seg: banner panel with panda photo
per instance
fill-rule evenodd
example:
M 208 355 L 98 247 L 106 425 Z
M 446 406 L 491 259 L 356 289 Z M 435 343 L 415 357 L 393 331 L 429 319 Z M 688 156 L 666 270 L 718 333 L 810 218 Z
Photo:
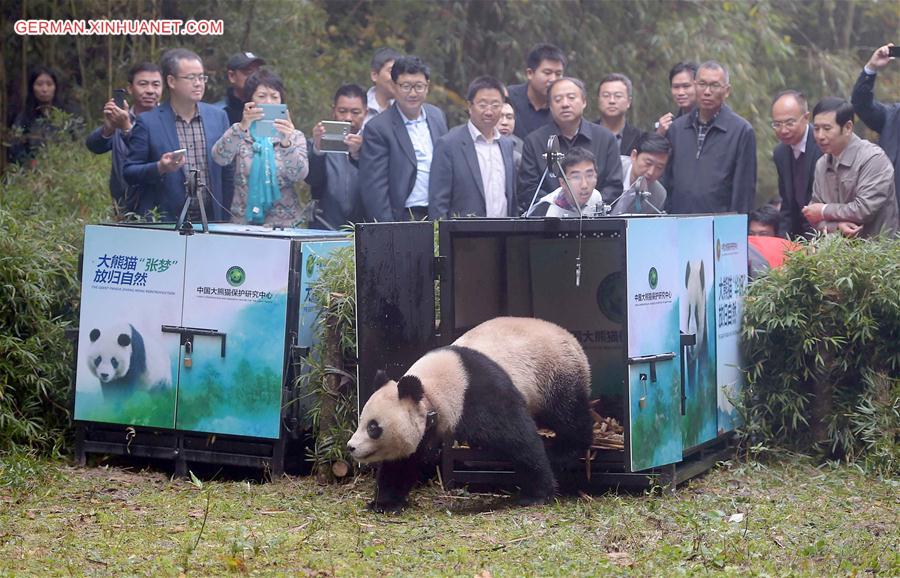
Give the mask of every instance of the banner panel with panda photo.
M 682 385 L 684 412 L 682 430 L 685 448 L 691 448 L 715 438 L 717 434 L 717 412 L 715 316 L 715 299 L 713 235 L 713 217 L 679 217 L 679 229 L 680 277 L 680 306 L 681 334 L 695 336 L 695 343 L 683 349 L 682 370 L 684 381 Z
M 681 461 L 683 449 L 681 424 L 679 306 L 680 286 L 684 278 L 679 266 L 678 251 L 678 224 L 675 218 L 632 218 L 628 220 L 626 240 L 627 260 L 626 284 L 627 304 L 628 407 L 626 442 L 630 450 L 630 471 L 637 471 Z M 661 356 L 656 362 L 636 362 L 637 358 Z
M 87 226 L 85 233 L 74 419 L 78 420 L 173 429 L 175 422 L 176 386 L 178 382 L 179 336 L 161 332 L 162 325 L 180 325 L 184 275 L 185 237 L 175 232 L 164 232 L 145 229 L 104 226 Z

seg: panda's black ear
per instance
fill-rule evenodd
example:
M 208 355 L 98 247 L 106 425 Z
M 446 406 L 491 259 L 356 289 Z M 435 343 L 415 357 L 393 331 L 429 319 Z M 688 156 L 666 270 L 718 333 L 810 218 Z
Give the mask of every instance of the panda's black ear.
M 373 382 L 373 392 L 379 389 L 389 382 L 390 380 L 386 372 L 380 369 L 376 371 Z
M 128 347 L 131 343 L 131 337 L 125 333 L 121 333 L 118 337 L 117 341 L 120 347 Z
M 90 335 L 89 333 L 89 338 L 92 343 L 99 339 L 100 335 L 100 330 L 95 328 L 95 329 L 91 330 Z
M 398 383 L 398 395 L 399 399 L 408 398 L 417 403 L 423 398 L 424 394 L 422 383 L 417 377 L 408 375 L 402 377 Z

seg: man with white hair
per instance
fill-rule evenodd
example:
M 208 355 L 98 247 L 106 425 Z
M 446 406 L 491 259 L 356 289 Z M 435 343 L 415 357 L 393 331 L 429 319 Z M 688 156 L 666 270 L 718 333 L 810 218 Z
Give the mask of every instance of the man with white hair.
M 728 72 L 720 63 L 710 60 L 699 66 L 695 81 L 697 105 L 691 113 L 681 116 L 672 123 L 667 134 L 673 147 L 664 181 L 668 194 L 667 211 L 674 214 L 701 213 L 749 212 L 752 208 L 756 191 L 757 163 L 755 134 L 751 124 L 735 113 L 725 102 L 731 90 Z

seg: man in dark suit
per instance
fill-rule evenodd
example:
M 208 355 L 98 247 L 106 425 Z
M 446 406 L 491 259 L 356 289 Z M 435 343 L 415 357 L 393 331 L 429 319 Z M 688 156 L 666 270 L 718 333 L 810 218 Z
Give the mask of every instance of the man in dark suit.
M 894 44 L 890 43 L 877 49 L 869 59 L 853 88 L 851 99 L 854 111 L 867 126 L 879 134 L 878 144 L 886 153 L 894 168 L 895 189 L 900 192 L 900 102 L 889 104 L 879 102 L 874 99 L 874 87 L 878 70 L 884 68 L 894 57 L 889 57 L 889 50 Z M 900 204 L 900 193 L 897 199 Z
M 610 203 L 623 193 L 623 171 L 616 139 L 610 131 L 583 118 L 583 114 L 587 104 L 586 90 L 581 80 L 569 77 L 564 77 L 552 83 L 548 91 L 552 122 L 532 132 L 525 140 L 517 190 L 520 211 L 524 213 L 528 209 L 547 163 L 540 156 L 546 152 L 548 139 L 552 135 L 558 135 L 560 150 L 563 154 L 577 146 L 587 149 L 594 155 L 598 173 L 597 188 L 606 203 Z M 549 175 L 544 180 L 538 198 L 552 192 L 561 186 L 558 177 Z
M 367 123 L 364 129 L 358 175 L 366 220 L 382 222 L 413 220 L 422 220 L 428 216 L 428 187 L 435 140 L 447 133 L 446 118 L 440 109 L 425 102 L 430 75 L 429 67 L 416 56 L 405 56 L 396 59 L 391 71 L 396 97 L 392 105 Z
M 497 79 L 485 76 L 477 78 L 469 85 L 467 97 L 470 120 L 465 124 L 455 127 L 435 143 L 429 190 L 429 217 L 435 219 L 471 216 L 497 218 L 514 217 L 517 213 L 513 143 L 509 138 L 502 138 L 497 127 L 504 103 L 504 87 Z
M 813 232 L 813 228 L 803 216 L 801 209 L 809 203 L 812 192 L 816 162 L 822 153 L 815 141 L 814 132 L 809 122 L 810 115 L 807 102 L 802 93 L 794 90 L 787 90 L 777 95 L 772 104 L 772 126 L 776 136 L 780 142 L 773 150 L 773 160 L 777 169 L 779 193 L 782 199 L 778 234 L 782 235 L 786 234 L 792 238 Z
M 137 213 L 146 213 L 154 209 L 158 210 L 164 219 L 173 219 L 179 216 L 187 194 L 185 182 L 196 177 L 208 215 L 218 221 L 227 220 L 225 207 L 230 206 L 231 199 L 223 198 L 223 190 L 232 190 L 233 166 L 221 167 L 212 161 L 211 149 L 229 126 L 226 113 L 215 106 L 200 102 L 203 96 L 207 79 L 202 62 L 197 54 L 185 49 L 171 49 L 163 55 L 161 68 L 169 90 L 169 101 L 139 116 L 132 131 L 124 172 L 126 183 L 138 186 Z M 190 219 L 195 220 L 199 217 L 199 205 L 191 203 Z M 181 156 L 172 153 L 179 149 L 187 149 Z
M 629 156 L 644 132 L 627 122 L 626 116 L 633 99 L 633 83 L 626 75 L 618 73 L 611 73 L 602 78 L 599 85 L 597 102 L 600 116 L 595 122 L 608 129 L 616 138 L 620 155 Z

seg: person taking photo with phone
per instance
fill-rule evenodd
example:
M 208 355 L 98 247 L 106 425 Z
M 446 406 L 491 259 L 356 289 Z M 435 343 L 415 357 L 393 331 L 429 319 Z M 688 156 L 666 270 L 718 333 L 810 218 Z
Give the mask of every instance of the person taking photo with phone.
M 223 110 L 202 102 L 208 78 L 201 60 L 197 54 L 187 49 L 175 48 L 164 53 L 161 60 L 163 80 L 169 91 L 169 98 L 167 102 L 138 116 L 131 133 L 124 173 L 126 182 L 137 187 L 136 212 L 140 214 L 154 213 L 164 220 L 178 219 L 188 194 L 195 189 L 202 200 L 211 221 L 224 221 L 228 199 L 224 198 L 223 191 L 230 191 L 233 178 L 232 167 L 221 167 L 211 161 L 211 146 L 228 128 L 227 116 Z M 188 216 L 195 223 L 201 217 L 199 204 L 191 201 Z
M 900 192 L 900 102 L 889 104 L 879 102 L 874 99 L 874 87 L 878 71 L 883 69 L 900 54 L 900 46 L 889 43 L 875 50 L 864 67 L 852 91 L 851 102 L 855 112 L 865 125 L 880 135 L 878 144 L 886 153 L 894 168 L 895 188 Z M 898 206 L 900 206 L 900 197 L 898 197 Z
M 226 166 L 234 162 L 235 169 L 234 194 L 230 207 L 231 221 L 235 223 L 289 227 L 297 226 L 302 218 L 299 199 L 293 188 L 293 184 L 304 179 L 309 172 L 306 141 L 302 132 L 295 128 L 288 114 L 272 121 L 277 137 L 264 136 L 261 123 L 266 120 L 262 105 L 283 104 L 285 100 L 285 90 L 281 78 L 270 70 L 260 69 L 247 78 L 244 89 L 249 101 L 245 103 L 241 121 L 232 125 L 212 147 L 212 158 L 217 165 Z
M 347 152 L 323 152 L 322 141 L 327 129 L 321 121 L 313 129 L 313 138 L 307 141 L 309 156 L 309 172 L 305 180 L 310 188 L 310 193 L 317 205 L 311 226 L 324 229 L 336 229 L 348 223 L 354 223 L 363 217 L 358 185 L 358 155 L 363 142 L 363 126 L 366 116 L 366 93 L 359 85 L 345 84 L 338 88 L 333 98 L 332 121 L 349 123 L 349 132 L 342 138 Z
M 126 90 L 116 89 L 116 95 L 103 106 L 103 124 L 92 131 L 85 141 L 86 147 L 95 154 L 102 154 L 112 151 L 112 163 L 109 181 L 110 193 L 118 214 L 123 214 L 135 210 L 135 199 L 124 179 L 124 165 L 128 152 L 128 144 L 133 126 L 138 115 L 157 107 L 162 93 L 162 74 L 158 65 L 148 62 L 142 62 L 131 68 L 128 73 L 128 84 Z M 133 99 L 131 106 L 121 93 L 126 93 Z

